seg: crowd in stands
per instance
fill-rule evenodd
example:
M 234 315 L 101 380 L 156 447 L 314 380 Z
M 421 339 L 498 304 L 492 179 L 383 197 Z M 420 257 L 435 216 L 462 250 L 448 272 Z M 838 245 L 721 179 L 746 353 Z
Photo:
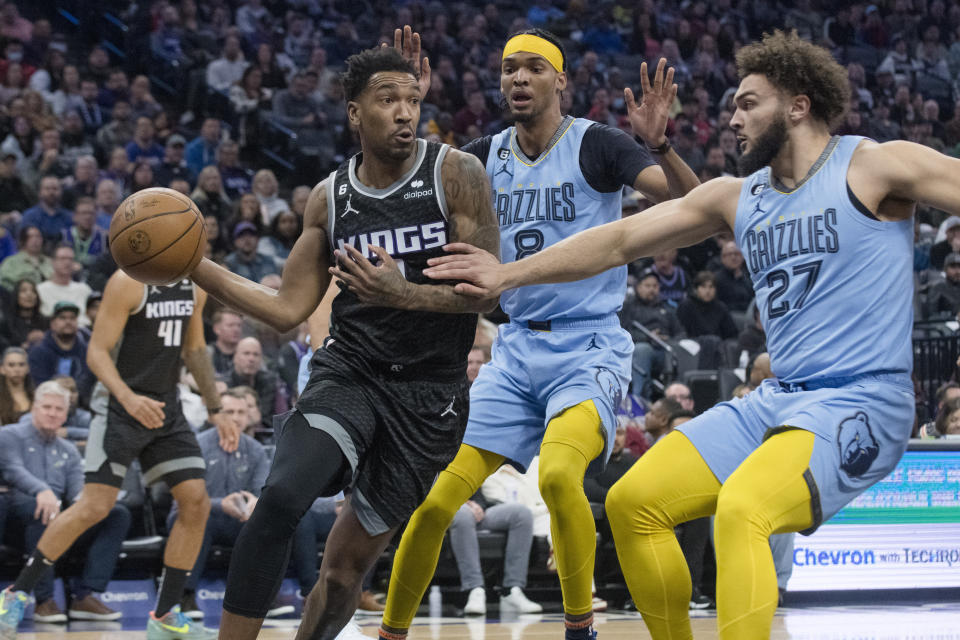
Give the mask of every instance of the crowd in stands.
M 408 23 L 419 32 L 433 68 L 432 83 L 421 107 L 420 136 L 456 146 L 509 125 L 499 91 L 501 47 L 509 33 L 540 26 L 558 34 L 566 46 L 569 83 L 562 95 L 562 112 L 629 131 L 622 89 L 639 85 L 640 62 L 667 58 L 680 89 L 667 130 L 674 147 L 703 181 L 736 173 L 739 150 L 730 122 L 738 79 L 734 57 L 738 47 L 775 28 L 789 28 L 829 48 L 847 69 L 853 97 L 838 133 L 918 142 L 960 157 L 960 0 L 896 0 L 834 3 L 823 0 L 655 0 L 623 1 L 541 0 L 529 3 L 362 0 L 156 0 L 138 3 L 113 0 L 90 12 L 86 2 L 66 2 L 56 15 L 42 4 L 0 2 L 0 424 L 0 466 L 6 491 L 0 494 L 0 529 L 6 542 L 30 550 L 55 508 L 72 500 L 82 485 L 79 448 L 88 436 L 93 378 L 86 364 L 86 346 L 106 281 L 116 268 L 106 242 L 111 216 L 125 196 L 151 186 L 169 187 L 193 198 L 203 213 L 208 240 L 206 256 L 263 285 L 277 288 L 284 263 L 303 226 L 304 211 L 312 186 L 359 147 L 348 125 L 339 74 L 350 54 L 392 40 L 394 28 Z M 681 369 L 741 369 L 741 394 L 769 375 L 769 359 L 743 256 L 729 233 L 631 265 L 621 322 L 636 343 L 631 393 L 625 401 L 613 459 L 604 474 L 585 485 L 591 499 L 602 503 L 606 490 L 656 439 L 695 414 L 690 387 L 673 383 Z M 211 302 L 205 312 L 210 356 L 225 392 L 225 406 L 247 430 L 240 449 L 250 476 L 242 483 L 207 477 L 214 505 L 204 547 L 233 537 L 254 504 L 268 461 L 262 445 L 272 438 L 271 417 L 290 408 L 296 397 L 297 364 L 307 351 L 305 327 L 282 334 Z M 960 311 L 960 219 L 922 206 L 917 213 L 914 304 L 918 320 L 954 321 Z M 454 521 L 464 590 L 479 589 L 470 531 L 486 525 L 524 531 L 508 548 L 508 557 L 524 556 L 536 525 L 536 501 L 494 499 L 487 485 Z M 131 519 L 121 503 L 89 540 L 88 569 L 69 586 L 76 611 L 108 616 L 89 595 L 103 588 Z M 305 592 L 316 578 L 316 554 L 306 550 L 328 531 L 336 506 L 327 502 L 306 518 L 294 564 Z M 921 432 L 929 436 L 960 433 L 960 404 L 953 387 L 945 387 Z M 471 380 L 490 353 L 492 323 L 483 319 L 468 363 Z M 180 388 L 189 421 L 202 432 L 207 416 L 187 376 Z M 623 214 L 634 214 L 650 204 L 640 194 L 626 190 Z M 511 564 L 503 586 L 523 589 L 526 572 Z M 221 456 L 215 435 L 201 434 L 205 456 Z M 43 464 L 44 456 L 63 458 L 54 478 Z M 702 533 L 687 533 L 694 554 L 702 554 Z M 47 607 L 39 615 L 58 620 L 62 612 Z M 38 601 L 49 600 L 47 585 L 37 591 Z

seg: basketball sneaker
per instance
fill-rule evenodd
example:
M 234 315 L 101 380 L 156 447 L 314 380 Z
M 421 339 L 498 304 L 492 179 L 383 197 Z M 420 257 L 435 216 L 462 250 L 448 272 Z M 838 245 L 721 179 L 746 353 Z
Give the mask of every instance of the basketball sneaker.
M 179 604 L 158 620 L 151 611 L 148 622 L 146 636 L 147 640 L 215 640 L 217 635 L 216 631 L 204 627 L 201 623 L 192 620 L 182 613 Z
M 24 612 L 29 596 L 23 591 L 12 591 L 9 587 L 0 593 L 0 640 L 13 640 L 17 634 L 17 628 L 24 616 Z
M 352 618 L 337 635 L 334 640 L 375 640 L 364 634 L 354 618 Z

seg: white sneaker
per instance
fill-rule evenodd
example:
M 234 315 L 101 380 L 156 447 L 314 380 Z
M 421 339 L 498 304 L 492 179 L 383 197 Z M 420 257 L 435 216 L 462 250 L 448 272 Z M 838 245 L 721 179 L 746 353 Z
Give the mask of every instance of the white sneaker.
M 334 640 L 372 640 L 369 636 L 365 635 L 355 620 L 355 618 L 352 618 L 337 635 Z
M 519 586 L 514 586 L 510 588 L 509 595 L 500 597 L 500 607 L 502 612 L 505 609 L 510 609 L 520 613 L 542 613 L 542 606 L 528 599 L 522 590 Z
M 605 612 L 608 607 L 607 601 L 595 595 L 592 598 L 592 610 L 595 612 Z
M 485 589 L 482 587 L 478 587 L 471 590 L 468 597 L 468 600 L 463 610 L 464 615 L 484 615 L 486 612 L 486 598 Z

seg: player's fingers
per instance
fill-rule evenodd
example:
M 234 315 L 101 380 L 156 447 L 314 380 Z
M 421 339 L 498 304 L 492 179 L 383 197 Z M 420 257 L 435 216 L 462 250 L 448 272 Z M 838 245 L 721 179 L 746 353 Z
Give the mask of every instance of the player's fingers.
M 666 76 L 664 82 L 664 86 L 668 88 L 672 87 L 675 73 L 674 67 L 670 67 L 666 72 Z
M 460 253 L 464 254 L 471 253 L 478 253 L 482 250 L 471 244 L 459 242 L 449 243 L 443 247 L 444 250 L 451 253 Z
M 362 272 L 373 268 L 372 265 L 366 257 L 358 250 L 350 244 L 346 244 L 344 247 L 349 257 L 353 259 L 360 272 Z M 351 268 L 349 264 L 346 267 Z
M 428 56 L 424 56 L 421 62 L 421 75 L 425 75 L 429 74 L 431 69 Z
M 628 113 L 634 111 L 637 107 L 634 95 L 632 91 L 629 87 L 625 87 L 624 92 L 624 98 Z
M 412 56 L 412 30 L 409 25 L 405 25 L 403 29 L 404 54 L 409 60 Z
M 664 71 L 666 63 L 666 58 L 660 58 L 657 67 L 653 88 L 656 93 L 660 93 L 662 91 L 664 83 Z
M 643 62 L 641 65 L 640 74 L 641 87 L 642 95 L 646 95 L 652 91 L 648 75 L 648 70 L 647 63 Z
M 396 263 L 392 257 L 384 248 L 372 245 L 368 245 L 368 250 L 377 255 L 383 263 L 384 267 L 391 267 L 395 268 Z
M 394 32 L 394 48 L 402 53 L 402 29 L 396 28 Z
M 672 104 L 674 100 L 675 100 L 678 93 L 678 86 L 677 84 L 673 84 L 671 90 L 671 96 L 670 103 Z
M 432 278 L 439 279 L 455 277 L 451 274 L 455 273 L 472 272 L 470 263 L 462 260 L 458 260 L 425 269 L 423 273 Z
M 418 60 L 420 55 L 421 49 L 421 43 L 420 34 L 417 32 L 413 32 L 411 40 L 412 40 L 412 50 L 413 60 Z

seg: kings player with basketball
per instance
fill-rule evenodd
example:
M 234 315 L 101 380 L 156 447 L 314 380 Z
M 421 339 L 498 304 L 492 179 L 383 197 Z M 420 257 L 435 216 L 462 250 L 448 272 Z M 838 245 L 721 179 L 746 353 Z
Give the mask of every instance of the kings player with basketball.
M 335 274 L 344 285 L 332 304 L 332 327 L 326 345 L 314 354 L 310 379 L 292 412 L 280 417 L 275 458 L 264 489 L 232 552 L 219 637 L 225 640 L 253 640 L 283 578 L 296 525 L 315 500 L 352 486 L 352 493 L 328 537 L 317 583 L 307 599 L 298 638 L 334 638 L 352 616 L 358 602 L 363 578 L 403 522 L 423 500 L 435 478 L 455 455 L 464 431 L 468 408 L 467 355 L 474 338 L 478 311 L 490 310 L 497 302 L 456 294 L 452 284 L 433 281 L 422 274 L 430 257 L 441 257 L 448 242 L 468 242 L 497 256 L 499 239 L 485 169 L 474 156 L 415 137 L 420 111 L 420 90 L 415 68 L 393 49 L 376 49 L 352 56 L 342 77 L 350 125 L 358 132 L 362 150 L 313 188 L 306 207 L 303 232 L 289 255 L 279 290 L 257 285 L 205 259 L 192 273 L 193 281 L 229 306 L 284 331 L 298 325 L 316 309 Z M 364 302 L 375 289 L 379 293 L 372 303 Z
M 681 522 L 716 514 L 714 538 L 718 560 L 717 603 L 721 639 L 768 638 L 779 595 L 768 537 L 777 532 L 811 533 L 849 502 L 891 472 L 905 451 L 914 421 L 915 402 L 912 381 L 913 213 L 918 203 L 960 215 L 960 161 L 906 140 L 879 143 L 856 136 L 831 136 L 831 127 L 840 121 L 850 101 L 847 74 L 827 50 L 780 31 L 738 51 L 739 84 L 731 124 L 741 144 L 740 178 L 719 178 L 631 218 L 587 230 L 524 260 L 501 265 L 491 256 L 459 244 L 448 249 L 465 252 L 435 261 L 430 276 L 471 280 L 456 289 L 486 298 L 515 287 L 580 280 L 645 256 L 696 243 L 720 231 L 732 230 L 749 268 L 775 377 L 745 397 L 719 404 L 660 440 L 608 491 L 606 510 L 630 592 L 652 635 L 656 640 L 692 638 L 687 606 L 692 586 L 673 528 Z
M 626 290 L 626 268 L 615 268 L 580 283 L 530 287 L 508 292 L 500 300 L 511 321 L 500 328 L 490 363 L 482 367 L 470 391 L 470 415 L 463 443 L 453 462 L 442 472 L 423 505 L 413 515 L 396 554 L 380 636 L 392 640 L 403 640 L 435 570 L 443 536 L 457 511 L 504 461 L 524 470 L 539 453 L 539 488 L 548 507 L 568 639 L 589 638 L 592 622 L 592 582 L 596 541 L 595 523 L 582 484 L 589 466 L 599 470 L 611 453 L 616 425 L 615 412 L 629 381 L 633 344 L 616 317 Z M 643 96 L 639 105 L 629 89 L 624 92 L 630 125 L 641 144 L 619 129 L 561 114 L 560 96 L 567 88 L 567 61 L 560 41 L 547 31 L 536 29 L 511 36 L 503 48 L 499 86 L 516 126 L 466 144 L 463 150 L 480 158 L 491 181 L 504 261 L 522 260 L 574 233 L 621 218 L 621 188 L 628 184 L 657 202 L 682 195 L 698 184 L 696 176 L 672 150 L 665 134 L 669 108 L 677 94 L 672 72 L 661 59 L 651 86 L 645 63 L 641 68 Z M 395 34 L 395 45 L 419 63 L 419 37 L 407 28 Z M 521 590 L 515 588 L 501 600 L 501 607 L 522 611 L 529 607 Z
M 80 535 L 106 517 L 116 501 L 129 465 L 138 458 L 146 483 L 166 482 L 180 510 L 165 547 L 163 572 L 156 605 L 148 621 L 147 640 L 206 640 L 216 635 L 178 610 L 184 587 L 201 546 L 210 506 L 204 479 L 205 465 L 200 447 L 181 410 L 177 389 L 182 362 L 193 375 L 225 450 L 236 450 L 239 434 L 230 421 L 219 415 L 220 399 L 216 389 L 213 366 L 206 349 L 201 315 L 207 295 L 187 279 L 168 286 L 144 285 L 119 270 L 108 280 L 87 351 L 87 364 L 99 380 L 91 406 L 95 412 L 85 453 L 85 485 L 77 501 L 51 521 L 15 583 L 0 595 L 0 638 L 14 638 L 28 594 Z

